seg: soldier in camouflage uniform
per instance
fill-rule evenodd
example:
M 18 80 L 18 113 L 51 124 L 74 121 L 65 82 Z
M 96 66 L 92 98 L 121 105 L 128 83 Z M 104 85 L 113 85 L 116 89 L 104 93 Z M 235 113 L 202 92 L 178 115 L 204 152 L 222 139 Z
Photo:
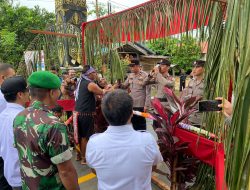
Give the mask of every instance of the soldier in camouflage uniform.
M 50 190 L 62 190 L 66 189 L 74 190 L 79 189 L 76 171 L 71 161 L 72 154 L 69 148 L 69 141 L 66 126 L 59 121 L 48 108 L 48 106 L 55 106 L 57 100 L 60 94 L 60 79 L 55 75 L 46 71 L 41 71 L 35 72 L 28 78 L 30 89 L 30 93 L 32 100 L 32 105 L 17 115 L 14 121 L 14 132 L 15 146 L 18 151 L 20 163 L 22 182 L 22 186 L 23 190 L 47 189 Z
M 130 95 L 132 96 L 133 100 L 133 110 L 136 111 L 145 112 L 149 108 L 150 102 L 150 94 L 146 86 L 148 79 L 148 74 L 145 72 L 141 70 L 141 68 L 140 64 L 138 60 L 131 60 L 131 64 L 129 64 L 129 66 L 132 72 L 128 77 L 126 81 L 120 86 L 123 88 L 129 88 L 131 92 Z M 146 130 L 146 119 L 140 116 L 133 115 L 132 119 L 131 121 L 135 130 Z
M 192 72 L 194 77 L 190 81 L 188 85 L 183 91 L 182 95 L 181 96 L 182 99 L 185 100 L 191 97 L 195 97 L 200 98 L 198 97 L 203 97 L 204 87 L 204 79 L 203 77 L 204 73 L 204 69 L 205 61 L 201 60 L 198 60 L 193 63 L 193 70 Z M 192 114 L 191 114 L 188 119 L 191 125 L 195 126 L 200 127 L 202 123 L 202 113 L 197 112 Z M 197 110 L 198 108 L 198 103 L 196 106 Z

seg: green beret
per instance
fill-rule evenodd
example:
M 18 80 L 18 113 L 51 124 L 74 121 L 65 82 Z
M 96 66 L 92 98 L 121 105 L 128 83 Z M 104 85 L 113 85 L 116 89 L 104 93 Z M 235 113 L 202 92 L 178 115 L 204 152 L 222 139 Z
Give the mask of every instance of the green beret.
M 38 72 L 33 72 L 28 79 L 29 86 L 32 87 L 38 88 L 51 89 L 59 89 L 61 85 L 61 84 L 60 80 L 58 76 L 50 72 L 46 71 L 36 71 Z

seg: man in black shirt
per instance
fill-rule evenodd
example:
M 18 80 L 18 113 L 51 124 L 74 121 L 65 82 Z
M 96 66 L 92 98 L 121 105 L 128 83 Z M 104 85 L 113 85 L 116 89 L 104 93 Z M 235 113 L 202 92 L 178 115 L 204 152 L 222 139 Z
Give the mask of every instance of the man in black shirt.
M 110 90 L 102 89 L 93 81 L 97 78 L 97 74 L 95 70 L 95 69 L 88 65 L 85 65 L 83 69 L 82 75 L 77 85 L 76 90 L 76 98 L 75 96 L 76 102 L 75 111 L 79 112 L 78 113 L 78 117 L 77 121 L 78 125 L 78 137 L 80 141 L 80 146 L 82 157 L 81 165 L 82 164 L 86 164 L 85 154 L 86 150 L 86 146 L 89 138 L 94 132 L 94 118 L 96 114 L 96 104 L 95 95 L 102 95 L 109 91 Z

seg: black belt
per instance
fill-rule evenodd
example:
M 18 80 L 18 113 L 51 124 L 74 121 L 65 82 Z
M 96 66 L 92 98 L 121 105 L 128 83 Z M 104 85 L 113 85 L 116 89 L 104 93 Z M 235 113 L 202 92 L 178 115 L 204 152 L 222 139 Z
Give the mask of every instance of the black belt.
M 168 102 L 167 98 L 156 98 L 161 102 Z

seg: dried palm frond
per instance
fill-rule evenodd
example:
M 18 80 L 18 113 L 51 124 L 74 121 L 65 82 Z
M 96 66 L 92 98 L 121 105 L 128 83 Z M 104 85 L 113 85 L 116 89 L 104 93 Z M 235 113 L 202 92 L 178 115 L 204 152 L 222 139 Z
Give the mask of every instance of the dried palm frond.
M 88 64 L 95 65 L 96 61 L 95 57 L 98 55 L 105 56 L 110 56 L 110 51 L 129 41 L 133 42 L 138 41 L 142 42 L 148 39 L 162 38 L 174 34 L 181 33 L 181 36 L 186 37 L 190 35 L 197 36 L 201 42 L 208 36 L 207 26 L 212 13 L 213 8 L 217 2 L 204 0 L 177 0 L 179 1 L 171 0 L 154 0 L 146 3 L 142 6 L 127 10 L 117 14 L 113 14 L 112 16 L 102 18 L 83 24 L 84 44 L 84 52 L 86 56 Z M 191 31 L 196 27 L 196 33 Z M 119 62 L 111 64 L 119 64 Z M 111 75 L 115 74 L 112 71 Z

